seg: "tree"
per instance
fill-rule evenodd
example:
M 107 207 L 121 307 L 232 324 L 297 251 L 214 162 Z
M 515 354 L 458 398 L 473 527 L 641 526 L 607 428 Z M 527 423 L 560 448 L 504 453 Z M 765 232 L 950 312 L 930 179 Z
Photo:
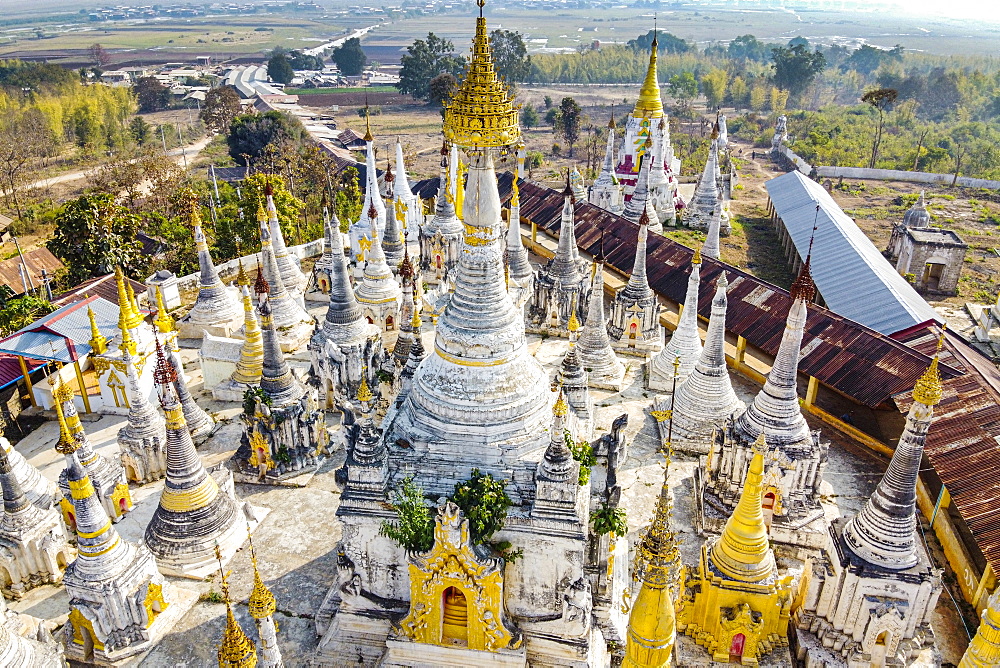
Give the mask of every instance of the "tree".
M 535 127 L 539 124 L 540 118 L 537 109 L 531 104 L 527 102 L 522 109 L 520 119 L 521 125 L 527 129 Z
M 266 201 L 265 191 L 268 184 L 270 184 L 279 224 L 285 237 L 290 238 L 295 235 L 296 225 L 300 219 L 305 204 L 287 189 L 285 180 L 281 177 L 258 172 L 244 179 L 241 185 L 241 198 L 238 205 L 242 213 L 242 228 L 234 225 L 234 229 L 241 239 L 243 252 L 254 252 L 260 248 L 258 220 L 257 216 L 259 207 Z
M 732 40 L 727 47 L 726 54 L 729 58 L 742 61 L 767 62 L 770 57 L 770 46 L 759 41 L 754 35 L 747 34 L 736 37 Z
M 775 85 L 783 90 L 787 90 L 794 97 L 800 95 L 812 82 L 816 76 L 826 68 L 826 58 L 820 51 L 809 52 L 806 46 L 800 43 L 790 47 L 779 47 L 772 49 L 772 66 L 774 73 L 773 78 Z
M 496 71 L 511 87 L 525 80 L 531 69 L 531 57 L 527 55 L 527 48 L 520 33 L 508 30 L 496 29 L 491 32 L 489 36 L 491 51 Z
M 413 481 L 412 477 L 406 477 L 398 488 L 392 491 L 390 506 L 397 514 L 399 522 L 382 521 L 379 533 L 395 541 L 409 551 L 424 552 L 431 549 L 434 544 L 434 519 L 422 488 Z
M 284 52 L 293 70 L 306 71 L 315 71 L 322 70 L 324 66 L 323 60 L 320 56 L 308 55 L 298 50 L 293 50 Z M 277 47 L 272 53 L 277 52 L 281 47 Z
M 88 50 L 91 62 L 93 62 L 96 67 L 103 69 L 110 63 L 110 54 L 106 51 L 102 45 L 98 43 L 93 43 Z
M 564 137 L 569 149 L 568 156 L 572 158 L 574 145 L 579 137 L 583 120 L 582 109 L 578 103 L 571 97 L 564 97 L 560 104 L 558 116 L 557 131 Z
M 346 232 L 351 222 L 358 220 L 361 214 L 362 194 L 359 184 L 359 171 L 353 167 L 347 167 L 339 174 L 339 187 L 336 192 L 334 207 L 341 224 L 341 231 Z
M 716 108 L 720 106 L 725 98 L 728 81 L 728 75 L 726 71 L 718 68 L 714 68 L 702 76 L 701 83 L 702 94 L 705 94 L 707 107 L 712 108 Z
M 128 275 L 139 275 L 145 264 L 141 243 L 135 239 L 140 227 L 140 217 L 114 201 L 113 194 L 87 194 L 69 202 L 55 220 L 56 227 L 53 235 L 47 243 L 48 249 L 66 264 L 70 283 L 76 284 L 91 278 L 112 272 L 116 266 L 121 266 Z
M 750 92 L 749 99 L 749 105 L 751 110 L 758 113 L 764 110 L 767 100 L 767 89 L 762 85 L 754 85 Z
M 689 51 L 693 48 L 691 44 L 680 38 L 668 32 L 657 32 L 651 29 L 647 33 L 627 42 L 627 46 L 640 51 L 649 51 L 655 35 L 658 45 L 658 51 L 661 53 L 676 54 L 685 53 Z
M 407 48 L 407 54 L 401 57 L 400 81 L 395 85 L 400 92 L 409 94 L 418 99 L 427 100 L 430 95 L 430 81 L 440 74 L 447 72 L 456 77 L 461 76 L 465 66 L 465 60 L 453 54 L 454 44 L 429 32 L 426 40 L 415 40 L 413 44 Z
M 55 144 L 44 117 L 36 108 L 20 112 L 7 112 L 0 120 L 0 172 L 3 178 L 3 186 L 8 203 L 16 210 L 18 218 L 22 217 L 22 212 L 19 193 L 33 164 L 52 150 Z
M 55 306 L 45 299 L 30 294 L 26 294 L 19 297 L 7 300 L 0 310 L 0 335 L 6 336 L 23 328 L 30 325 L 43 316 L 56 310 Z
M 471 540 L 475 544 L 483 544 L 504 526 L 508 510 L 513 502 L 505 492 L 505 480 L 497 480 L 487 473 L 481 473 L 479 469 L 473 469 L 471 479 L 455 484 L 452 500 L 461 510 L 468 520 Z
M 304 130 L 300 122 L 288 114 L 275 110 L 261 114 L 245 114 L 234 117 L 227 140 L 230 156 L 241 164 L 246 164 L 244 154 L 252 160 L 258 160 L 263 154 L 266 146 L 288 142 L 298 142 Z
M 331 58 L 343 75 L 352 76 L 357 76 L 361 75 L 368 60 L 366 55 L 362 49 L 360 39 L 355 37 L 345 41 L 342 45 L 333 49 L 331 53 Z
M 746 106 L 749 100 L 749 93 L 747 85 L 742 77 L 735 76 L 729 86 L 728 98 L 733 107 L 738 111 Z
M 294 72 L 291 64 L 287 56 L 282 51 L 274 54 L 268 59 L 267 70 L 268 77 L 273 81 L 288 85 L 294 77 Z
M 431 105 L 443 108 L 452 98 L 458 88 L 458 83 L 456 79 L 452 74 L 445 72 L 434 77 L 429 83 L 429 92 L 428 101 Z
M 242 109 L 240 94 L 232 86 L 220 86 L 207 92 L 200 114 L 200 118 L 210 130 L 220 133 L 227 133 L 230 129 L 232 122 L 240 113 Z
M 877 111 L 877 116 L 875 130 L 873 136 L 871 152 L 868 167 L 875 168 L 884 128 L 886 112 L 891 109 L 897 98 L 898 94 L 895 89 L 887 88 L 880 88 L 867 91 L 862 96 L 861 100 Z
M 140 112 L 153 112 L 165 109 L 170 105 L 171 99 L 171 94 L 169 89 L 153 77 L 139 77 L 133 86 L 133 91 L 136 97 Z
M 692 72 L 683 72 L 672 76 L 669 80 L 667 86 L 671 94 L 678 102 L 683 109 L 687 109 L 690 105 L 690 101 L 698 94 L 698 84 Z
M 852 70 L 868 76 L 884 64 L 891 62 L 901 62 L 903 47 L 898 45 L 894 49 L 888 50 L 865 44 L 853 52 L 839 68 L 843 71 Z
M 129 133 L 134 141 L 140 146 L 145 144 L 152 139 L 152 127 L 142 116 L 135 116 L 129 124 Z
M 552 96 L 546 95 L 543 97 L 543 101 L 545 109 L 551 109 L 553 105 L 553 101 L 551 97 Z

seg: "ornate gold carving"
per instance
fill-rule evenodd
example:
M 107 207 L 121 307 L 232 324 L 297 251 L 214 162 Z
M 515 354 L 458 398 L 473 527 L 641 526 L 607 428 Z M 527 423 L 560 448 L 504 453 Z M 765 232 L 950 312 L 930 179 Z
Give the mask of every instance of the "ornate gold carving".
M 449 501 L 441 511 L 436 521 L 434 546 L 426 553 L 411 555 L 410 572 L 410 595 L 411 607 L 408 615 L 401 623 L 401 632 L 415 642 L 440 645 L 455 644 L 455 638 L 446 638 L 443 631 L 445 591 L 452 588 L 463 595 L 466 605 L 466 644 L 469 649 L 491 651 L 508 648 L 515 649 L 520 646 L 521 638 L 515 629 L 508 628 L 503 607 L 503 560 L 499 558 L 483 558 L 476 554 L 471 545 L 468 524 L 458 507 Z
M 251 456 L 248 464 L 258 470 L 263 464 L 265 472 L 275 468 L 275 463 L 271 457 L 270 452 L 270 446 L 258 427 L 254 426 L 250 439 Z
M 147 616 L 148 623 L 147 628 L 152 625 L 156 617 L 168 607 L 169 603 L 164 600 L 163 593 L 163 589 L 162 585 L 150 581 L 147 591 L 147 595 L 143 603 Z M 158 604 L 159 610 L 154 610 L 154 604 Z
M 120 482 L 115 487 L 112 493 L 111 497 L 114 504 L 116 516 L 120 517 L 133 508 L 133 505 L 128 484 L 124 482 Z M 125 500 L 125 509 L 123 512 L 120 501 Z
M 73 643 L 82 646 L 86 644 L 85 632 L 89 634 L 95 650 L 104 650 L 104 644 L 97 636 L 92 622 L 84 616 L 82 612 L 77 608 L 73 608 L 69 614 L 68 621 L 72 625 L 73 633 Z

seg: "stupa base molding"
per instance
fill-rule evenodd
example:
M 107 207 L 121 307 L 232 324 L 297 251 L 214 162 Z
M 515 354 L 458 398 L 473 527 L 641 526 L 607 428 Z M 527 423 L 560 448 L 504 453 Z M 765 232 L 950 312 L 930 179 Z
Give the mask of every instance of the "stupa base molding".
M 239 508 L 245 518 L 245 522 L 241 521 L 234 522 L 233 526 L 218 544 L 220 549 L 223 565 L 227 564 L 239 550 L 247 540 L 247 532 L 253 532 L 270 512 L 268 508 L 238 502 Z M 219 563 L 214 554 L 208 553 L 205 558 L 185 563 L 180 560 L 170 560 L 157 558 L 157 566 L 162 574 L 176 577 L 201 580 L 218 571 Z
M 92 665 L 117 667 L 124 666 L 139 666 L 147 656 L 165 636 L 174 631 L 176 626 L 198 600 L 199 594 L 194 591 L 171 585 L 170 590 L 171 599 L 165 609 L 157 615 L 155 621 L 146 631 L 149 640 L 109 652 L 93 649 L 89 658 L 84 646 L 70 641 L 65 647 L 65 657 L 72 661 Z
M 319 290 L 311 290 L 306 292 L 304 296 L 305 301 L 325 303 L 329 302 L 330 298 L 329 293 L 325 293 Z
M 233 477 L 236 482 L 266 486 L 306 487 L 316 474 L 326 458 L 321 456 L 316 458 L 315 464 L 304 466 L 298 470 L 294 470 L 279 474 L 273 470 L 269 471 L 262 479 L 257 470 L 245 461 L 238 461 L 234 458 L 230 460 L 233 471 Z
M 383 668 L 466 668 L 470 666 L 485 668 L 527 668 L 525 648 L 517 650 L 505 650 L 494 652 L 470 649 L 459 645 L 446 646 L 389 639 L 387 645 L 385 657 L 379 665 Z
M 659 341 L 652 341 L 638 340 L 630 341 L 623 339 L 619 341 L 611 340 L 612 349 L 619 355 L 646 360 L 663 348 L 664 344 L 662 336 Z
M 710 653 L 693 638 L 678 633 L 674 645 L 674 665 L 686 668 L 729 668 L 733 666 L 757 666 L 769 668 L 795 668 L 796 664 L 793 660 L 789 646 L 778 646 L 756 660 L 746 657 L 741 661 L 730 662 L 728 653 L 724 658 L 717 658 Z
M 590 388 L 606 390 L 616 392 L 620 392 L 623 386 L 626 372 L 623 364 L 620 369 L 620 373 L 615 369 L 615 373 L 602 373 L 599 371 L 592 371 L 588 372 L 588 380 L 587 384 Z
M 212 398 L 218 401 L 243 402 L 245 391 L 251 387 L 246 384 L 234 381 L 230 378 L 212 389 Z
M 942 666 L 942 656 L 936 647 L 933 633 L 928 625 L 917 626 L 915 637 L 899 641 L 895 654 L 891 656 L 877 657 L 863 651 L 860 643 L 845 633 L 838 631 L 826 620 L 811 613 L 800 610 L 789 627 L 796 640 L 796 657 L 803 668 L 868 668 L 874 664 L 888 668 L 937 667 Z
M 395 614 L 390 611 L 377 609 L 357 611 L 334 611 L 332 617 L 327 613 L 329 624 L 322 636 L 312 665 L 327 667 L 339 667 L 348 662 L 353 665 L 377 666 L 385 655 L 387 642 L 394 620 L 399 621 L 405 614 L 405 610 Z M 317 628 L 320 629 L 320 616 L 328 606 L 336 606 L 337 602 L 329 599 L 340 588 L 334 587 L 317 616 Z
M 241 331 L 244 324 L 244 317 L 241 310 L 239 317 L 228 321 L 207 323 L 203 322 L 193 322 L 185 318 L 177 322 L 178 339 L 184 339 L 201 341 L 205 333 L 218 337 L 229 338 L 236 338 L 234 335 Z
M 301 322 L 291 326 L 277 329 L 278 338 L 280 347 L 283 353 L 291 353 L 301 348 L 307 344 L 314 332 L 314 328 L 313 323 Z

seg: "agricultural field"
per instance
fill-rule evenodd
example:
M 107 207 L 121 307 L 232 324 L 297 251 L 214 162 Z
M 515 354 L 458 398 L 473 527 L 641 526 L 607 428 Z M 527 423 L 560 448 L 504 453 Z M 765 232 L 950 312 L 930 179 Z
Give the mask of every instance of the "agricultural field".
M 0 30 L 0 54 L 1 58 L 43 56 L 53 62 L 84 57 L 89 46 L 97 42 L 110 52 L 115 62 L 134 57 L 135 52 L 145 52 L 148 59 L 159 58 L 159 62 L 166 62 L 174 58 L 189 59 L 198 54 L 230 56 L 260 53 L 278 46 L 299 49 L 318 45 L 362 24 L 369 25 L 371 20 L 344 21 L 325 19 L 316 13 L 298 15 L 284 16 L 272 14 L 260 14 L 249 16 L 213 16 L 185 19 L 144 20 L 92 23 L 82 17 L 79 22 L 53 26 L 42 25 L 36 29 L 19 26 Z
M 873 19 L 873 13 L 777 10 L 773 11 L 686 7 L 656 12 L 657 27 L 703 47 L 714 41 L 724 41 L 749 33 L 766 42 L 785 42 L 799 34 L 819 44 L 838 44 L 854 47 L 864 43 L 890 48 L 899 43 L 909 50 L 946 55 L 1000 55 L 1000 26 L 983 22 L 960 21 L 943 16 L 939 18 L 895 16 L 893 30 L 887 32 L 882 21 Z M 547 11 L 487 4 L 486 13 L 490 27 L 519 31 L 525 36 L 529 50 L 550 49 L 571 50 L 594 42 L 625 42 L 652 29 L 654 12 L 622 7 Z M 430 32 L 451 40 L 464 52 L 472 43 L 467 21 L 474 13 L 470 3 L 470 10 L 405 19 L 386 26 L 363 40 L 363 46 L 404 47 Z M 449 19 L 463 17 L 466 21 Z

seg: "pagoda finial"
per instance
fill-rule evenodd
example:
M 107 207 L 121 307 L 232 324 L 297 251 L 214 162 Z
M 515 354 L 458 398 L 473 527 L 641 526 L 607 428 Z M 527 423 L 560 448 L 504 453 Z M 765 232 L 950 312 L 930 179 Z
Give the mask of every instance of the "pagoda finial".
M 120 309 L 119 321 L 118 324 L 121 334 L 122 339 L 121 340 L 120 348 L 132 355 L 135 355 L 137 348 L 136 343 L 132 337 L 128 324 L 126 312 L 124 309 Z
M 165 334 L 176 330 L 176 325 L 173 319 L 169 314 L 165 305 L 162 286 L 156 286 L 157 312 L 156 317 L 154 321 L 159 331 Z
M 79 444 L 73 436 L 70 430 L 65 415 L 63 407 L 63 402 L 72 399 L 73 394 L 71 389 L 55 375 L 51 377 L 54 379 L 52 395 L 53 397 L 53 405 L 55 409 L 60 429 L 60 436 L 54 448 L 60 453 L 64 455 L 69 455 L 78 449 Z
M 577 308 L 576 305 L 577 303 L 575 295 L 572 301 L 570 317 L 567 324 L 567 328 L 570 333 L 571 337 L 570 341 L 573 342 L 573 337 L 582 327 L 577 317 L 576 312 Z
M 933 407 L 939 403 L 943 395 L 943 390 L 938 366 L 940 353 L 943 347 L 946 326 L 942 326 L 937 345 L 937 350 L 928 368 L 915 385 L 912 395 L 914 400 L 926 406 Z
M 560 383 L 556 402 L 553 405 L 552 412 L 555 417 L 566 417 L 568 414 L 568 406 L 565 400 L 562 388 Z
M 373 136 L 371 131 L 370 122 L 370 109 L 367 102 L 367 95 L 366 97 L 365 113 L 366 129 L 366 133 L 364 137 L 364 141 L 368 143 L 373 142 Z
M 821 207 L 817 204 L 815 208 L 814 224 L 812 229 L 806 258 L 802 266 L 799 274 L 791 286 L 790 293 L 794 300 L 799 300 L 812 301 L 816 293 L 816 289 L 814 281 L 811 275 L 811 252 L 818 227 L 818 217 Z
M 702 262 L 702 258 L 700 249 L 695 249 L 692 259 L 692 264 L 696 265 L 700 265 Z
M 92 308 L 88 304 L 88 315 L 91 332 L 91 338 L 88 342 L 95 354 L 104 354 L 107 350 L 107 338 L 101 333 L 96 321 L 96 315 Z
M 512 193 L 511 197 L 510 202 L 511 207 L 520 207 L 519 194 L 519 189 L 518 180 L 516 177 L 512 179 Z
M 236 279 L 236 284 L 242 287 L 250 285 L 250 280 L 248 276 L 245 271 L 242 261 L 241 257 L 238 262 L 238 271 Z M 324 193 L 324 199 L 326 196 L 324 191 Z
M 520 137 L 519 116 L 513 97 L 507 87 L 498 76 L 494 65 L 486 22 L 483 14 L 484 0 L 477 0 L 480 12 L 476 22 L 476 29 L 472 47 L 472 54 L 464 79 L 450 102 L 446 105 L 443 128 L 445 136 L 449 141 L 467 149 L 479 149 L 507 147 L 517 143 Z
M 222 561 L 220 548 L 217 544 L 215 549 L 220 571 L 222 588 L 227 610 L 227 619 L 223 639 L 218 651 L 219 668 L 254 668 L 257 664 L 257 656 L 255 644 L 244 632 L 236 620 L 233 611 L 226 574 Z
M 273 615 L 276 609 L 276 601 L 272 592 L 267 588 L 262 579 L 259 570 L 249 524 L 247 524 L 247 531 L 251 560 L 254 573 L 254 585 L 248 601 L 248 609 L 253 618 L 259 620 Z
M 644 80 L 641 86 L 639 96 L 632 113 L 637 118 L 662 116 L 663 112 L 662 100 L 660 96 L 657 74 L 658 42 L 656 30 L 654 26 L 654 36 L 651 46 L 649 62 Z
M 362 374 L 361 383 L 357 392 L 357 400 L 363 404 L 366 404 L 372 401 L 374 397 L 367 382 L 366 369 Z

